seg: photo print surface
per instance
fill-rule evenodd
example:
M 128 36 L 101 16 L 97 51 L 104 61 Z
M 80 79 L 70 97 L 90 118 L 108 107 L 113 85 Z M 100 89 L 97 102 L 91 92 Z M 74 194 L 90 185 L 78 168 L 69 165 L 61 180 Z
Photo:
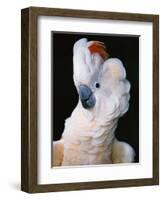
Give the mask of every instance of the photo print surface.
M 52 32 L 52 144 L 52 166 L 71 166 L 96 165 L 139 162 L 139 36 L 121 35 L 111 35 L 61 32 Z

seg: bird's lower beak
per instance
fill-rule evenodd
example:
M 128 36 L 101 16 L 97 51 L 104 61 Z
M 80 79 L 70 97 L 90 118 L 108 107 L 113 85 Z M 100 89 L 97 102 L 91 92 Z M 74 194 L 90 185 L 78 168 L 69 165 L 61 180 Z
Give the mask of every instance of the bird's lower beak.
M 82 105 L 85 109 L 88 109 L 93 108 L 96 102 L 96 100 L 94 94 L 93 95 L 92 91 L 88 86 L 84 85 L 80 85 L 79 88 L 79 95 Z

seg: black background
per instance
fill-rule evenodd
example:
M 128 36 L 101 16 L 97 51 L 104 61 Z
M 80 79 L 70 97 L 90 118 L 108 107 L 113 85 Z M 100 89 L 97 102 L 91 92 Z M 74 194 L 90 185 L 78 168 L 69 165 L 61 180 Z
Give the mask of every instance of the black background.
M 64 129 L 64 120 L 70 116 L 78 101 L 78 95 L 75 88 L 73 81 L 73 46 L 76 41 L 80 39 L 85 37 L 89 40 L 97 40 L 105 43 L 110 57 L 116 57 L 120 59 L 123 63 L 126 69 L 127 77 L 131 84 L 131 89 L 130 93 L 131 97 L 130 102 L 130 106 L 128 111 L 123 117 L 119 119 L 118 127 L 116 130 L 116 137 L 120 140 L 125 141 L 132 145 L 136 153 L 135 162 L 139 162 L 139 36 L 106 35 L 92 34 L 82 34 L 70 33 L 52 32 L 52 99 L 52 124 L 53 140 L 59 140 L 61 136 Z

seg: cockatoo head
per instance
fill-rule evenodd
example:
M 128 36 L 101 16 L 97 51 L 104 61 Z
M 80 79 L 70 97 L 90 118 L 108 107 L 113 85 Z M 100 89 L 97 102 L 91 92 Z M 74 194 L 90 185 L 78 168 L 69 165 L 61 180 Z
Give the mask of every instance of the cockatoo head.
M 105 47 L 104 43 L 97 41 L 89 41 L 85 38 L 79 40 L 74 44 L 73 53 L 73 69 L 74 73 L 73 74 L 74 82 L 79 95 L 79 100 L 83 108 L 97 115 L 103 114 L 107 118 L 115 118 L 124 114 L 128 109 L 129 104 L 128 103 L 130 97 L 129 93 L 130 87 L 130 83 L 126 79 L 126 72 L 124 67 L 121 61 L 116 58 L 112 58 L 108 59 L 108 54 Z

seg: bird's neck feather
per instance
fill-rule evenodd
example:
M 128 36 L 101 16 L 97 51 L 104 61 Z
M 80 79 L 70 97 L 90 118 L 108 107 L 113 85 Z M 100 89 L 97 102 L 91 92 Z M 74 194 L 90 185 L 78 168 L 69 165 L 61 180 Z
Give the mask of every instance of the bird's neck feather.
M 63 135 L 64 137 L 68 139 L 68 142 L 73 143 L 77 143 L 81 141 L 85 141 L 89 139 L 93 142 L 90 143 L 96 146 L 101 145 L 103 144 L 101 143 L 106 143 L 107 146 L 112 144 L 112 142 L 115 137 L 115 130 L 117 126 L 118 120 L 119 119 L 113 119 L 104 123 L 102 123 L 91 112 L 83 108 L 79 101 L 77 106 L 74 110 L 71 116 L 67 121 L 65 127 L 65 131 Z

